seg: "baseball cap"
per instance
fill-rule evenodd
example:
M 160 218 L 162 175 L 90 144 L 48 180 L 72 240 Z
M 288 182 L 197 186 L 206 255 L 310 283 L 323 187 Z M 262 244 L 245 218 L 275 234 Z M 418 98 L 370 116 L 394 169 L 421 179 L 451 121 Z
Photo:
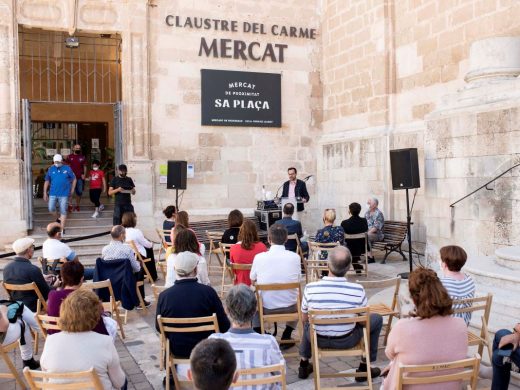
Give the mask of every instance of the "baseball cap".
M 186 276 L 190 274 L 197 266 L 199 261 L 198 257 L 194 252 L 185 251 L 180 253 L 175 257 L 174 264 L 174 268 L 176 272 L 179 276 Z
M 55 154 L 53 158 L 53 161 L 56 162 L 62 162 L 63 159 L 61 155 L 59 154 Z
M 25 251 L 35 243 L 34 239 L 28 237 L 24 237 L 24 238 L 17 239 L 12 245 L 14 252 L 17 254 L 23 253 Z

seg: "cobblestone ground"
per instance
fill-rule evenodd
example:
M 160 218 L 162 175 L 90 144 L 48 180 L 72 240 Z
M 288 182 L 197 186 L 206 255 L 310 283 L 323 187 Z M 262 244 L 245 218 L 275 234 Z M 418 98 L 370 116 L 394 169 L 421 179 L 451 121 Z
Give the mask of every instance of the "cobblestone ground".
M 138 311 L 129 312 L 128 322 L 125 327 L 126 339 L 123 341 L 118 338 L 116 344 L 123 369 L 128 377 L 129 389 L 162 389 L 162 381 L 165 372 L 159 370 L 159 356 L 160 348 L 159 339 L 154 327 L 155 311 L 155 303 L 151 287 L 147 286 L 146 291 L 148 299 L 154 303 L 146 312 Z M 385 265 L 377 264 L 369 265 L 369 280 L 377 280 L 395 276 L 399 272 L 406 271 L 408 263 L 401 261 L 399 257 L 395 257 Z M 305 390 L 314 388 L 313 378 L 312 374 L 307 380 L 299 380 L 297 376 L 299 357 L 287 357 L 287 381 L 289 389 Z M 321 367 L 323 373 L 351 370 L 357 368 L 359 361 L 354 358 L 332 358 L 324 360 Z M 391 299 L 391 290 L 376 290 L 366 291 L 371 299 L 379 301 Z M 324 380 L 321 384 L 347 386 L 354 384 L 353 380 L 347 379 Z M 0 389 L 17 389 L 14 380 L 6 379 L 0 379 Z M 384 349 L 380 349 L 375 365 L 382 368 L 388 363 L 384 353 Z M 17 350 L 9 354 L 21 373 L 21 359 Z M 220 276 L 211 274 L 212 285 L 220 286 Z M 480 381 L 479 388 L 489 388 L 489 381 Z M 7 372 L 7 368 L 4 362 L 0 360 L 0 372 Z M 380 378 L 374 380 L 374 389 L 380 389 Z M 39 349 L 41 354 L 44 345 L 40 337 Z M 297 352 L 296 346 L 286 352 L 288 353 Z M 161 275 L 157 284 L 162 286 L 163 282 Z

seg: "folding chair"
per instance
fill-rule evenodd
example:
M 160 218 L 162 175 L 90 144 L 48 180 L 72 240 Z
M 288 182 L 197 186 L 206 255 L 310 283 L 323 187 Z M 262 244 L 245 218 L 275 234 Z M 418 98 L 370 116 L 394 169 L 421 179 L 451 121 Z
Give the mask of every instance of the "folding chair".
M 58 389 L 63 390 L 91 389 L 98 390 L 102 390 L 104 389 L 99 377 L 94 368 L 84 371 L 60 373 L 52 373 L 44 371 L 40 371 L 30 370 L 27 366 L 23 371 L 25 377 L 29 385 L 31 390 L 45 389 L 54 390 Z
M 224 261 L 222 268 L 222 273 L 221 288 L 220 297 L 223 299 L 227 290 L 233 286 L 234 274 L 231 267 L 231 263 L 229 262 L 229 258 L 231 246 L 236 244 L 227 244 L 219 243 L 220 252 L 223 255 Z M 225 284 L 226 274 L 231 278 L 231 284 Z
M 58 324 L 59 317 L 49 316 L 44 314 L 36 313 L 35 316 L 36 322 L 37 322 L 45 340 L 47 339 L 48 334 L 48 330 L 54 330 L 61 331 L 61 329 L 59 325 Z
M 104 289 L 108 289 L 110 296 L 109 302 L 102 302 L 104 311 L 110 313 L 113 318 L 115 313 L 115 319 L 118 324 L 122 339 L 125 339 L 123 324 L 121 317 L 124 317 L 124 321 L 125 325 L 127 322 L 128 310 L 123 309 L 120 301 L 116 300 L 112 285 L 109 279 L 103 281 L 83 283 L 81 287 L 82 288 L 93 290 Z M 124 310 L 124 314 L 121 314 L 120 310 Z
M 394 290 L 391 303 L 382 303 L 370 304 L 369 301 L 370 312 L 378 314 L 383 317 L 388 316 L 388 322 L 383 326 L 386 328 L 383 347 L 387 344 L 388 337 L 390 333 L 393 319 L 395 317 L 399 318 L 400 314 L 397 307 L 401 278 L 402 277 L 395 277 L 395 278 L 373 281 L 364 281 L 356 280 L 356 283 L 361 284 L 366 289 L 383 289 L 391 287 L 394 287 Z
M 237 280 L 237 276 L 235 271 L 247 271 L 251 272 L 252 264 L 231 263 L 230 263 L 231 269 L 233 273 L 233 284 L 235 284 Z
M 133 250 L 138 260 L 141 264 L 143 268 L 145 275 L 146 275 L 145 280 L 146 280 L 151 284 L 153 284 L 153 280 L 151 275 L 146 264 L 152 261 L 150 258 L 143 259 L 142 255 L 141 255 L 136 246 L 134 241 L 132 240 L 131 240 L 127 242 Z
M 314 241 L 308 241 L 309 247 L 309 259 L 313 260 L 326 260 L 328 257 L 328 253 L 336 247 L 340 245 L 339 242 L 327 243 L 322 243 Z M 326 256 L 321 255 L 325 252 Z M 324 258 L 320 259 L 320 256 Z
M 208 263 L 208 272 L 209 274 L 213 268 L 219 273 L 223 266 L 223 262 L 220 257 L 220 255 L 222 252 L 219 245 L 222 237 L 223 233 L 222 231 L 206 231 L 206 235 L 208 239 L 209 243 L 209 247 L 208 254 L 209 252 Z M 213 255 L 216 255 L 219 265 L 216 266 L 211 263 Z
M 486 325 L 489 324 L 489 319 L 493 295 L 488 293 L 486 296 L 463 299 L 455 299 L 453 302 L 454 314 L 467 313 L 472 313 L 478 311 L 483 311 L 483 320 Z M 492 343 L 488 343 L 486 336 L 484 327 L 481 327 L 479 334 L 475 334 L 468 329 L 468 346 L 478 345 L 478 354 L 482 356 L 484 346 L 488 347 L 488 352 L 491 357 L 492 353 Z
M 276 383 L 280 383 L 282 390 L 286 390 L 286 371 L 285 364 L 279 364 L 277 365 L 273 365 L 237 370 L 238 376 L 238 380 L 230 386 L 233 387 L 259 386 L 260 389 L 272 387 L 268 386 Z
M 167 250 L 172 247 L 172 243 L 166 241 L 166 236 L 171 234 L 171 230 L 156 229 L 157 234 L 160 240 L 159 251 L 156 262 L 156 265 L 162 273 L 164 280 L 166 280 L 166 259 L 167 261 L 166 254 Z M 161 260 L 161 255 L 163 251 L 165 255 L 164 260 Z
M 18 372 L 16 367 L 10 358 L 9 353 L 17 348 L 19 344 L 17 339 L 16 341 L 7 345 L 3 346 L 0 343 L 0 355 L 7 366 L 10 372 L 4 372 L 0 373 L 0 378 L 15 379 L 18 386 L 22 389 L 26 388 L 25 384 L 22 379 L 22 378 Z
M 2 286 L 7 293 L 11 300 L 13 300 L 11 292 L 16 291 L 34 291 L 38 298 L 37 301 L 37 308 L 43 307 L 43 311 L 47 311 L 47 303 L 35 282 L 24 284 L 16 285 L 18 284 L 13 284 L 2 282 Z M 37 331 L 30 329 L 33 335 L 34 341 L 34 354 L 38 354 L 38 343 L 39 335 Z
M 154 297 L 157 303 L 157 301 L 159 296 L 161 292 L 162 292 L 168 288 L 169 287 L 164 286 L 160 286 L 153 284 L 152 285 L 152 289 Z
M 311 283 L 320 280 L 322 277 L 323 273 L 328 272 L 327 260 L 305 260 L 306 283 Z
M 52 274 L 59 274 L 58 270 L 57 269 L 58 266 L 67 262 L 67 258 L 53 259 L 45 259 L 41 257 L 38 257 L 38 262 L 40 263 L 43 275 L 47 275 L 51 270 Z
M 219 328 L 216 314 L 215 313 L 210 316 L 191 318 L 164 318 L 158 314 L 157 321 L 160 330 L 161 344 L 161 361 L 166 361 L 166 378 L 170 377 L 171 370 L 175 385 L 175 389 L 181 389 L 181 384 L 193 384 L 188 380 L 180 380 L 177 374 L 176 365 L 181 364 L 189 364 L 190 360 L 176 357 L 171 354 L 172 348 L 169 338 L 167 337 L 169 333 L 182 333 L 205 332 L 212 331 L 219 334 Z M 166 379 L 166 390 L 170 390 L 170 381 Z
M 396 390 L 403 390 L 405 385 L 422 385 L 451 382 L 456 381 L 469 381 L 470 383 L 466 388 L 473 390 L 477 389 L 478 376 L 481 358 L 477 353 L 475 357 L 451 362 L 442 362 L 430 364 L 418 365 L 407 365 L 399 364 Z M 418 374 L 421 376 L 414 376 L 409 374 Z M 429 373 L 433 375 L 424 376 Z
M 348 240 L 359 240 L 364 239 L 364 248 L 365 246 L 364 253 L 360 256 L 365 260 L 360 263 L 352 263 L 355 264 L 359 264 L 363 267 L 360 273 L 356 272 L 355 268 L 353 266 L 348 273 L 358 275 L 363 274 L 368 278 L 368 237 L 367 233 L 361 233 L 357 234 L 345 234 L 344 237 L 348 249 Z
M 296 244 L 296 253 L 300 256 L 301 262 L 301 266 L 303 271 L 306 272 L 305 264 L 305 260 L 303 250 L 301 245 L 301 241 L 296 233 L 287 236 L 287 240 L 295 240 Z
M 367 377 L 367 385 L 361 385 L 354 387 L 347 387 L 350 389 L 373 389 L 369 348 L 370 321 L 369 316 L 371 310 L 367 307 L 338 310 L 310 310 L 308 314 L 309 316 L 309 331 L 314 369 L 314 374 L 315 390 L 321 390 L 321 378 Z M 348 349 L 326 349 L 318 347 L 318 339 L 316 330 L 316 326 L 338 325 L 353 324 L 355 327 L 358 323 L 363 325 L 363 336 L 360 341 L 355 347 Z M 319 363 L 321 358 L 327 358 L 330 357 L 358 357 L 365 358 L 367 366 L 367 373 L 349 372 L 341 372 L 326 374 L 321 372 Z M 337 389 L 345 387 L 327 387 L 327 389 Z
M 290 283 L 262 284 L 256 284 L 255 289 L 258 305 L 258 311 L 261 330 L 261 334 L 265 333 L 265 323 L 278 323 L 292 321 L 297 321 L 297 325 L 299 337 L 291 340 L 278 340 L 279 344 L 288 344 L 301 342 L 301 338 L 303 333 L 302 327 L 301 301 L 302 297 L 301 285 L 300 282 L 292 282 Z M 297 290 L 296 311 L 291 313 L 269 314 L 265 314 L 263 305 L 262 294 L 263 292 L 272 291 L 283 291 L 287 290 Z M 298 352 L 285 354 L 284 356 L 298 356 Z

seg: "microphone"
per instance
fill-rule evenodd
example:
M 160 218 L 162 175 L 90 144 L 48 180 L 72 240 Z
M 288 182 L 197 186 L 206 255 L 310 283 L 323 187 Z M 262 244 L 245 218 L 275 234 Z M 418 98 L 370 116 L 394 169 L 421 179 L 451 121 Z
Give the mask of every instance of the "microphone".
M 274 199 L 277 199 L 278 198 L 278 194 L 280 190 L 284 185 L 284 183 L 282 183 L 282 185 L 278 188 L 275 196 Z
M 309 175 L 302 180 L 305 182 L 307 182 L 310 178 L 314 176 L 315 175 Z

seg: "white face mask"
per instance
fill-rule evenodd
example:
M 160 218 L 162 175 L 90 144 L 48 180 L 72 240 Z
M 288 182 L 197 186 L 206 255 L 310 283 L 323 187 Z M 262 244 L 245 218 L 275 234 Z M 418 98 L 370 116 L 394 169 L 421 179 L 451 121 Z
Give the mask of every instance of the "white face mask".
M 60 162 L 54 162 L 55 167 L 59 168 L 60 167 L 62 166 L 62 163 Z
M 96 166 L 97 167 L 92 167 L 93 170 L 96 171 L 100 168 Z

